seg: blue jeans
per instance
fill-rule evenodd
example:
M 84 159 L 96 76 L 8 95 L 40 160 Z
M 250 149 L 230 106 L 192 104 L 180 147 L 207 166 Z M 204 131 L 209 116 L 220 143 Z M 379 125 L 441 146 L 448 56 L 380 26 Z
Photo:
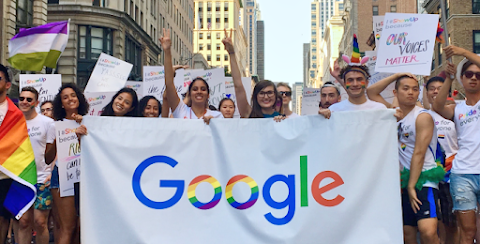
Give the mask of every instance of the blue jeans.
M 58 169 L 57 165 L 55 165 L 53 170 L 52 173 L 51 180 L 51 184 L 50 188 L 52 189 L 56 189 L 59 188 L 59 176 Z
M 450 178 L 450 189 L 452 197 L 453 205 L 453 210 L 456 211 L 477 210 L 477 202 L 480 202 L 480 174 L 457 174 L 451 173 Z

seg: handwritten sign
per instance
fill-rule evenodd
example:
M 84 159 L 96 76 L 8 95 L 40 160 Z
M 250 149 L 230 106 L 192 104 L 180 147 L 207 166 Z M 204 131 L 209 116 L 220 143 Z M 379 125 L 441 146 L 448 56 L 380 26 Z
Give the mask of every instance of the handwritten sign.
M 369 70 L 369 72 L 371 76 L 369 80 L 368 86 L 370 86 L 376 83 L 381 80 L 390 76 L 394 74 L 390 73 L 386 73 L 376 72 L 375 65 L 376 67 L 377 55 L 377 51 L 367 51 L 366 50 L 365 55 L 369 57 L 367 64 L 366 64 Z M 387 102 L 392 103 L 394 98 L 393 90 L 395 89 L 395 85 L 396 84 L 392 83 L 383 91 L 380 94 Z
M 58 92 L 61 85 L 61 74 L 19 74 L 19 92 L 21 92 L 21 88 L 29 86 L 35 88 L 39 94 L 38 100 L 39 104 L 36 109 L 40 113 L 40 105 L 45 101 L 53 101 Z
M 104 53 L 101 53 L 100 57 L 99 57 L 92 73 L 85 89 L 85 92 L 104 92 L 117 91 L 124 87 L 133 66 L 132 64 L 126 62 L 111 56 Z
M 192 70 L 191 73 L 192 80 L 197 77 L 201 77 L 209 84 L 210 90 L 209 104 L 215 106 L 217 109 L 220 102 L 225 96 L 225 83 L 224 68 L 217 68 L 215 69 L 195 71 Z
M 146 96 L 150 95 L 156 97 L 158 100 L 163 101 L 163 94 L 165 91 L 165 75 L 163 66 L 144 66 L 144 74 L 143 95 Z M 183 91 L 184 83 L 184 69 L 178 69 L 175 73 L 174 83 L 178 94 L 181 99 L 181 92 Z
M 91 93 L 86 93 L 84 94 L 90 106 L 89 105 L 89 110 L 88 115 L 93 116 L 100 116 L 102 113 L 104 108 L 112 99 L 116 92 L 93 92 Z
M 225 77 L 225 97 L 232 99 L 235 103 L 235 107 L 234 118 L 240 118 L 240 114 L 238 108 L 234 85 L 232 78 L 233 77 Z M 242 83 L 244 87 L 245 90 L 248 103 L 250 104 L 251 98 L 252 89 L 251 88 L 251 77 L 242 77 Z
M 301 115 L 309 115 L 318 114 L 320 99 L 320 88 L 303 88 L 302 97 L 301 111 Z
M 74 183 L 79 182 L 80 180 L 80 165 L 81 161 L 80 152 L 80 146 L 75 131 L 80 125 L 73 120 L 55 121 L 56 136 L 57 158 L 58 158 L 57 165 L 59 172 L 60 194 L 61 197 L 70 196 L 74 196 Z
M 438 15 L 426 14 L 386 13 L 379 46 L 376 67 L 376 72 L 388 72 L 392 73 L 403 72 L 408 72 L 419 75 L 430 75 L 432 57 L 435 44 L 435 40 L 438 22 Z
M 139 101 L 143 96 L 143 82 L 135 81 L 127 81 L 125 85 L 125 87 L 130 88 L 132 88 L 137 94 Z
M 375 39 L 375 46 L 378 47 L 379 47 L 379 43 L 383 27 L 384 16 L 373 16 L 373 28 Z

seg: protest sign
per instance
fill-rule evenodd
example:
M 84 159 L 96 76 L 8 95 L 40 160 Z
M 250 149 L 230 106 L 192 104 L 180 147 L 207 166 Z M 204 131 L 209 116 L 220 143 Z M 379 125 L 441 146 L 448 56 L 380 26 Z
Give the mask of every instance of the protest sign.
M 112 99 L 116 92 L 93 92 L 91 93 L 86 93 L 84 94 L 86 99 L 89 104 L 89 110 L 88 115 L 93 116 L 100 116 L 102 113 L 104 108 Z
M 112 91 L 116 92 L 124 87 L 133 66 L 132 64 L 128 63 L 112 56 L 102 53 L 98 59 L 85 89 L 85 92 L 108 92 Z
M 196 71 L 192 70 L 191 73 L 192 80 L 198 77 L 202 78 L 209 84 L 210 90 L 209 105 L 212 105 L 218 108 L 219 103 L 225 96 L 225 72 L 223 68 L 214 68 L 216 69 L 204 70 L 200 70 Z
M 375 39 L 375 46 L 378 47 L 379 47 L 379 42 L 383 27 L 383 24 L 384 16 L 373 16 L 373 27 Z
M 163 66 L 144 66 L 144 74 L 143 95 L 146 96 L 150 95 L 156 97 L 159 101 L 163 101 L 163 94 L 165 91 L 165 75 Z M 175 71 L 174 83 L 178 94 L 180 98 L 182 98 L 181 93 L 183 91 L 184 83 L 184 69 L 180 69 Z
M 301 115 L 309 115 L 318 114 L 319 109 L 320 97 L 320 88 L 308 88 L 304 87 L 303 89 L 302 96 L 301 111 Z
M 40 112 L 40 105 L 45 101 L 53 101 L 59 90 L 62 84 L 61 78 L 61 74 L 19 74 L 19 92 L 21 93 L 22 88 L 29 86 L 34 88 L 38 91 L 39 95 L 38 100 L 39 104 L 36 108 L 37 112 Z
M 366 64 L 369 70 L 370 76 L 368 86 L 370 86 L 376 83 L 381 80 L 390 76 L 394 74 L 390 73 L 384 73 L 376 72 L 375 65 L 376 67 L 377 55 L 377 51 L 367 51 L 366 50 L 365 55 L 369 57 L 367 64 Z M 395 88 L 395 84 L 393 83 L 389 85 L 388 85 L 386 89 L 381 92 L 380 94 L 387 102 L 392 103 L 394 99 L 394 96 L 393 91 Z
M 78 139 L 75 133 L 76 129 L 81 125 L 72 120 L 56 121 L 55 123 L 57 155 L 57 165 L 59 173 L 60 193 L 60 197 L 70 196 L 74 196 L 74 183 L 79 182 L 80 180 L 80 166 L 81 162 L 80 147 Z
M 403 239 L 396 124 L 392 109 L 371 111 L 340 112 L 328 120 L 318 116 L 305 116 L 277 123 L 270 119 L 237 120 L 233 119 L 212 119 L 209 126 L 200 120 L 159 120 L 132 118 L 84 117 L 84 123 L 89 130 L 89 135 L 82 138 L 82 160 L 89 163 L 82 164 L 82 189 L 80 198 L 82 233 L 82 243 L 239 243 L 333 243 L 338 244 L 377 243 L 402 244 Z
M 387 13 L 386 13 L 378 50 L 376 69 L 377 72 L 391 73 L 408 72 L 418 75 L 429 75 L 431 70 L 432 55 L 434 50 L 438 21 L 438 15 L 428 14 Z
M 235 107 L 234 118 L 240 118 L 240 114 L 238 109 L 238 105 L 236 95 L 233 81 L 232 77 L 225 77 L 225 97 L 233 100 L 235 104 Z M 242 83 L 246 93 L 247 101 L 250 105 L 251 99 L 251 95 L 252 91 L 251 86 L 251 82 L 252 82 L 250 77 L 242 77 Z
M 142 97 L 143 99 L 143 82 L 137 81 L 127 81 L 125 87 L 130 88 L 132 88 L 137 94 L 139 101 Z

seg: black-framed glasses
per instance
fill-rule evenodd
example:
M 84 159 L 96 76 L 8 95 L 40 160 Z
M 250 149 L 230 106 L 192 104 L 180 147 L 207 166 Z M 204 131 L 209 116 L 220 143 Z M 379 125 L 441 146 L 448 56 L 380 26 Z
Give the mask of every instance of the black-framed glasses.
M 33 100 L 33 98 L 27 97 L 29 98 L 23 97 L 19 97 L 19 101 L 24 101 L 26 98 L 27 102 L 32 102 Z
M 42 114 L 43 113 L 47 111 L 49 112 L 54 110 L 52 109 L 54 108 L 44 108 L 46 109 L 41 109 Z
M 399 123 L 397 129 L 397 133 L 398 139 L 400 139 L 402 135 L 403 131 L 402 123 Z
M 288 92 L 282 91 L 279 92 L 280 96 L 287 95 L 285 96 L 290 97 L 292 94 L 292 92 L 286 91 Z
M 477 80 L 478 78 L 480 81 L 480 72 L 466 71 L 464 73 L 465 77 L 469 79 L 473 77 L 474 74 Z
M 275 93 L 273 92 L 275 91 L 269 91 L 265 92 L 261 91 L 257 94 L 261 97 L 265 97 L 265 96 L 269 97 L 273 97 Z

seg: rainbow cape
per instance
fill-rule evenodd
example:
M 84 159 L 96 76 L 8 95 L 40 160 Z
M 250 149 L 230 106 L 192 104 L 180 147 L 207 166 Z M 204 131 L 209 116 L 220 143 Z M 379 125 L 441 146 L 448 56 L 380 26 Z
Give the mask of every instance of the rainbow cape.
M 0 171 L 14 180 L 8 192 L 3 206 L 10 211 L 14 215 L 17 220 L 32 206 L 36 197 L 36 189 L 34 185 L 37 183 L 37 176 L 35 160 L 33 149 L 29 137 L 27 129 L 26 120 L 23 114 L 7 96 L 8 108 L 7 113 L 0 127 Z

